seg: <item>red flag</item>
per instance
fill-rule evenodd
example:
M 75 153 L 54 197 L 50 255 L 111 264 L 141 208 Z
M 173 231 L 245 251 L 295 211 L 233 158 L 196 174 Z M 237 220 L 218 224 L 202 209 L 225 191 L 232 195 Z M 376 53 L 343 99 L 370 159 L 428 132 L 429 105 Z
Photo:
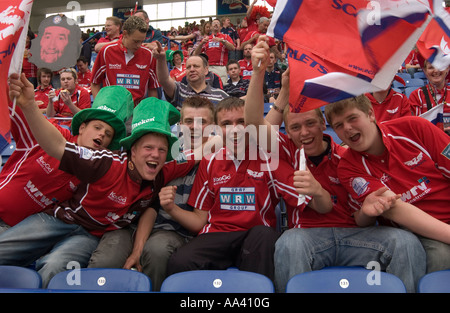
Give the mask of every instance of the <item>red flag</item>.
M 449 46 L 450 40 L 450 8 L 444 8 L 436 3 L 435 2 L 433 12 L 433 19 L 429 24 L 417 42 L 417 47 L 422 57 L 432 63 L 434 67 L 440 70 L 446 69 L 450 63 L 450 50 Z
M 333 0 L 325 1 L 303 0 L 277 0 L 271 24 L 267 33 L 285 42 L 288 46 L 288 61 L 291 68 L 290 99 L 291 110 L 298 112 L 310 110 L 331 102 L 367 92 L 378 91 L 387 88 L 399 67 L 420 35 L 417 31 L 426 20 L 430 8 L 418 1 L 394 0 L 369 1 L 361 0 Z M 369 7 L 375 3 L 380 3 L 379 7 Z M 369 18 L 374 19 L 371 25 Z
M 10 121 L 8 105 L 9 100 L 7 80 L 10 73 L 15 72 L 20 73 L 21 71 L 26 38 L 33 0 L 10 0 L 10 1 L 0 1 L 0 32 L 0 151 L 11 142 L 10 125 Z

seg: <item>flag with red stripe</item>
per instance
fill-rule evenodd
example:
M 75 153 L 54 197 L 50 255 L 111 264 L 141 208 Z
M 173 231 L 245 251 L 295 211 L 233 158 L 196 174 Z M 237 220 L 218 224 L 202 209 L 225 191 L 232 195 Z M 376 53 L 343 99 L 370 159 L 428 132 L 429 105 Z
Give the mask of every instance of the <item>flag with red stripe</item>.
M 419 37 L 429 14 L 429 5 L 420 1 L 404 1 L 386 0 L 378 1 L 352 0 L 331 0 L 325 1 L 303 0 L 278 0 L 267 34 L 286 42 L 288 62 L 291 69 L 290 88 L 290 109 L 295 112 L 311 110 L 325 104 L 367 92 L 382 90 L 388 88 L 395 74 Z
M 23 57 L 26 42 L 26 38 L 33 0 L 10 0 L 8 1 L 0 1 L 0 152 L 11 142 L 10 125 L 10 121 L 8 105 L 9 100 L 7 80 L 10 73 L 21 73 Z

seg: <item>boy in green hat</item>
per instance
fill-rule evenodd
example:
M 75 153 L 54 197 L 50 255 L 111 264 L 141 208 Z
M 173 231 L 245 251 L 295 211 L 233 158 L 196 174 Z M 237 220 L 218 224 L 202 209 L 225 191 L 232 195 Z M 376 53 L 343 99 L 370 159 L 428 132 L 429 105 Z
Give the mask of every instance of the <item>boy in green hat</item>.
M 13 115 L 11 112 L 11 131 L 16 143 L 16 149 L 6 163 L 0 174 L 0 233 L 31 215 L 43 211 L 46 207 L 70 198 L 80 181 L 74 176 L 58 169 L 60 161 L 46 154 L 32 134 L 27 124 L 23 112 L 17 107 Z M 124 122 L 132 112 L 133 104 L 131 93 L 124 88 L 118 86 L 104 87 L 91 108 L 80 111 L 73 118 L 72 135 L 68 129 L 54 125 L 66 140 L 91 149 L 119 149 L 119 140 L 126 136 Z M 12 102 L 10 105 L 12 113 Z
M 77 177 L 80 183 L 72 198 L 58 205 L 47 208 L 44 212 L 32 215 L 0 235 L 0 264 L 19 265 L 26 265 L 36 261 L 36 267 L 43 280 L 44 288 L 56 273 L 66 270 L 69 262 L 77 261 L 80 267 L 85 267 L 102 234 L 128 225 L 140 216 L 140 223 L 152 224 L 157 214 L 156 210 L 150 208 L 157 197 L 159 189 L 172 179 L 187 174 L 195 164 L 194 158 L 181 164 L 171 160 L 178 148 L 171 149 L 178 140 L 170 132 L 170 124 L 179 120 L 179 112 L 167 102 L 154 98 L 146 98 L 134 109 L 131 135 L 120 142 L 128 151 L 117 153 L 107 150 L 92 150 L 67 141 L 52 125 L 47 123 L 34 102 L 33 87 L 23 75 L 19 81 L 16 76 L 10 76 L 10 97 L 14 98 L 26 117 L 32 131 L 42 148 L 50 155 L 61 161 L 60 169 Z M 42 251 L 50 251 L 44 257 Z

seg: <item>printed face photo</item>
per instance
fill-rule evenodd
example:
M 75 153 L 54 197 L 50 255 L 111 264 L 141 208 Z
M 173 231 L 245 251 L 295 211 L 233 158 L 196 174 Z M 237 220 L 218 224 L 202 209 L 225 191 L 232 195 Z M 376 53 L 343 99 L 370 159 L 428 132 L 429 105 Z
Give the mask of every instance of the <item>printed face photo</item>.
M 69 35 L 70 31 L 64 27 L 58 26 L 48 26 L 45 30 L 41 40 L 41 45 L 40 56 L 42 61 L 48 63 L 54 63 L 62 56 L 65 49 L 68 44 Z

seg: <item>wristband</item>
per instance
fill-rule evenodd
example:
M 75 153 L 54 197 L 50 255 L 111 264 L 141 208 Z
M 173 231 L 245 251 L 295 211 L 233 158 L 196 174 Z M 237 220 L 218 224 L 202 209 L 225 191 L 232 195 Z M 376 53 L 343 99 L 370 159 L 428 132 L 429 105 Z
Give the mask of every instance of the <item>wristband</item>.
M 280 108 L 274 104 L 273 103 L 272 108 L 278 112 L 283 114 L 284 110 Z

